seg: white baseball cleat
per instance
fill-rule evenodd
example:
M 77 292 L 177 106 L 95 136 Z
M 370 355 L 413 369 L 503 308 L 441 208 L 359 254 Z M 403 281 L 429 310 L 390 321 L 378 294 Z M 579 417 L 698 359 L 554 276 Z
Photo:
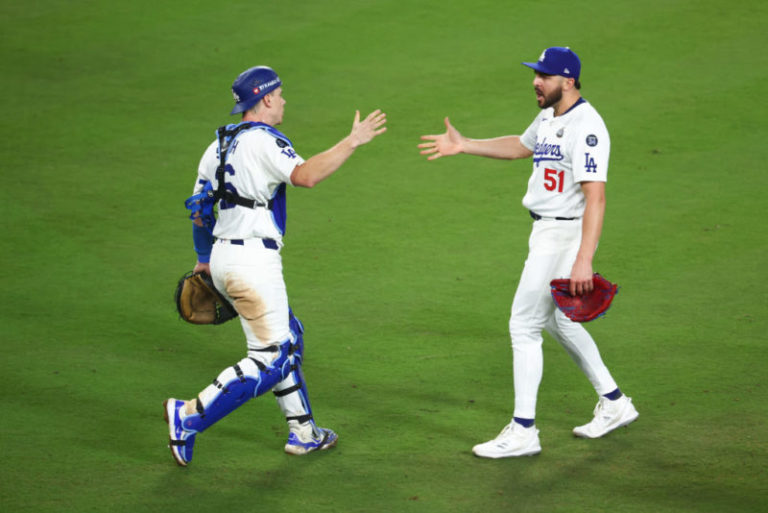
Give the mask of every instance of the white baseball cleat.
M 601 397 L 594 410 L 594 417 L 592 421 L 587 424 L 573 428 L 573 432 L 575 436 L 585 438 L 599 438 L 616 429 L 629 424 L 638 418 L 639 414 L 633 405 L 630 397 L 623 396 L 613 402 L 606 397 Z
M 500 458 L 524 456 L 530 456 L 541 452 L 541 448 L 538 435 L 539 430 L 534 426 L 527 428 L 513 421 L 507 425 L 495 439 L 474 446 L 472 450 L 476 456 L 486 458 Z
M 302 455 L 319 450 L 326 450 L 336 446 L 338 440 L 338 436 L 333 430 L 317 427 L 312 421 L 302 426 L 292 425 L 289 437 L 284 449 L 286 453 L 294 455 Z

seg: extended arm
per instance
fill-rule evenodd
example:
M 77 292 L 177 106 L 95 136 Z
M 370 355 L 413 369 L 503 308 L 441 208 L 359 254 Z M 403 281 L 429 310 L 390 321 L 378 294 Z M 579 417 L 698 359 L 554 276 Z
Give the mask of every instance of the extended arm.
M 515 135 L 504 136 L 490 139 L 472 139 L 462 136 L 457 129 L 452 126 L 447 116 L 444 120 L 446 128 L 446 133 L 437 135 L 425 135 L 420 138 L 426 142 L 418 145 L 422 155 L 429 155 L 428 160 L 433 160 L 441 157 L 454 155 L 462 153 L 493 158 L 511 160 L 530 157 L 533 153 L 521 143 L 519 136 Z
M 310 158 L 294 169 L 291 175 L 292 185 L 310 188 L 325 179 L 336 171 L 354 152 L 356 148 L 369 142 L 375 137 L 385 132 L 386 114 L 377 109 L 366 117 L 363 121 L 360 121 L 360 114 L 357 110 L 350 134 L 331 148 Z
M 581 186 L 586 200 L 586 205 L 582 221 L 582 237 L 580 247 L 571 271 L 570 282 L 570 295 L 580 295 L 590 292 L 593 288 L 593 270 L 592 263 L 602 230 L 606 203 L 605 192 L 605 182 L 582 182 Z

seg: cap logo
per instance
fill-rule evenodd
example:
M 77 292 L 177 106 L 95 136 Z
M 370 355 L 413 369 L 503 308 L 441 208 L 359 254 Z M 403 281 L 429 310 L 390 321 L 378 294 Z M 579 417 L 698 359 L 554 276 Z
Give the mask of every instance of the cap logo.
M 233 90 L 234 91 L 232 91 L 235 102 L 240 102 L 240 98 L 238 94 Z
M 563 72 L 567 74 L 570 74 L 571 73 L 569 69 L 567 67 L 565 68 L 564 68 Z
M 540 56 L 538 60 L 540 62 L 544 61 L 546 57 L 546 50 L 544 50 Z
M 263 89 L 268 88 L 279 85 L 280 81 L 279 77 L 262 84 L 261 85 L 257 87 L 257 89 L 259 88 Z
M 253 94 L 259 94 L 260 90 L 260 88 L 258 86 L 253 89 Z

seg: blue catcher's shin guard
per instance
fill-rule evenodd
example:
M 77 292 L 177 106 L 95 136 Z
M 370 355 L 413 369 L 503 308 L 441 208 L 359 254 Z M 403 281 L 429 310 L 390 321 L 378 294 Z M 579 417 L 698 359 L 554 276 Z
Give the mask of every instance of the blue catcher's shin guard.
M 303 326 L 299 320 L 295 318 L 291 311 L 290 320 L 291 333 L 295 341 L 288 363 L 288 372 L 283 380 L 274 387 L 273 392 L 276 397 L 279 406 L 287 421 L 295 421 L 303 423 L 313 420 L 312 412 L 310 404 L 305 381 L 301 367 L 303 360 Z
M 296 421 L 300 423 L 311 421 L 313 418 L 306 385 L 303 374 L 301 370 L 300 359 L 297 358 L 294 365 L 292 365 L 290 374 L 283 380 L 274 387 L 273 392 L 276 397 L 277 402 L 287 421 Z
M 197 412 L 186 416 L 181 423 L 186 431 L 201 432 L 242 405 L 252 398 L 263 394 L 283 380 L 289 367 L 286 365 L 290 350 L 290 343 L 285 343 L 280 349 L 280 356 L 273 362 L 273 366 L 268 367 L 252 358 L 245 358 L 235 365 L 224 370 L 213 383 L 201 392 L 196 402 Z

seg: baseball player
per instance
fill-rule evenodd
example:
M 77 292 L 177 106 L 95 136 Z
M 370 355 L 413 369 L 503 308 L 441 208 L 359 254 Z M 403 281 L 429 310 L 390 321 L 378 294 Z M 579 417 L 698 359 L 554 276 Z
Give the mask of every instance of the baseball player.
M 570 294 L 575 295 L 592 291 L 593 259 L 602 229 L 605 207 L 605 187 L 610 149 L 608 132 L 600 115 L 580 94 L 580 59 L 570 48 L 553 47 L 545 50 L 536 63 L 522 63 L 535 71 L 533 86 L 541 111 L 523 134 L 481 140 L 466 138 L 445 118 L 446 133 L 422 136 L 421 151 L 430 160 L 461 153 L 503 159 L 533 158 L 533 170 L 522 203 L 533 219 L 529 251 L 512 305 L 509 326 L 513 352 L 515 402 L 513 419 L 494 440 L 474 446 L 473 451 L 478 457 L 497 458 L 531 455 L 541 452 L 539 432 L 534 423 L 537 397 L 543 369 L 542 330 L 549 332 L 566 350 L 590 380 L 599 397 L 592 421 L 572 430 L 576 436 L 590 438 L 600 437 L 635 420 L 639 416 L 630 398 L 623 395 L 602 360 L 595 342 L 582 325 L 571 321 L 556 308 L 550 294 L 549 282 L 556 278 L 570 278 Z
M 282 269 L 281 252 L 286 226 L 286 185 L 310 188 L 330 176 L 360 147 L 385 131 L 386 115 L 377 109 L 361 120 L 359 110 L 355 115 L 351 132 L 333 147 L 306 160 L 299 156 L 289 138 L 274 128 L 282 122 L 286 101 L 283 97 L 282 82 L 274 70 L 266 66 L 256 66 L 241 73 L 233 83 L 232 90 L 236 103 L 230 114 L 241 114 L 242 122 L 219 128 L 216 141 L 210 144 L 201 159 L 193 197 L 202 198 L 193 214 L 193 238 L 198 260 L 194 270 L 209 273 L 216 287 L 233 305 L 239 315 L 247 344 L 247 356 L 223 371 L 193 399 L 185 401 L 172 398 L 164 401 L 165 417 L 169 427 L 171 453 L 179 465 L 186 466 L 191 460 L 196 436 L 253 397 L 272 391 L 287 421 L 289 434 L 285 449 L 286 453 L 299 455 L 336 446 L 338 438 L 336 432 L 316 426 L 301 369 L 303 356 L 303 326 L 290 310 Z M 213 218 L 212 203 L 218 203 L 218 217 Z

